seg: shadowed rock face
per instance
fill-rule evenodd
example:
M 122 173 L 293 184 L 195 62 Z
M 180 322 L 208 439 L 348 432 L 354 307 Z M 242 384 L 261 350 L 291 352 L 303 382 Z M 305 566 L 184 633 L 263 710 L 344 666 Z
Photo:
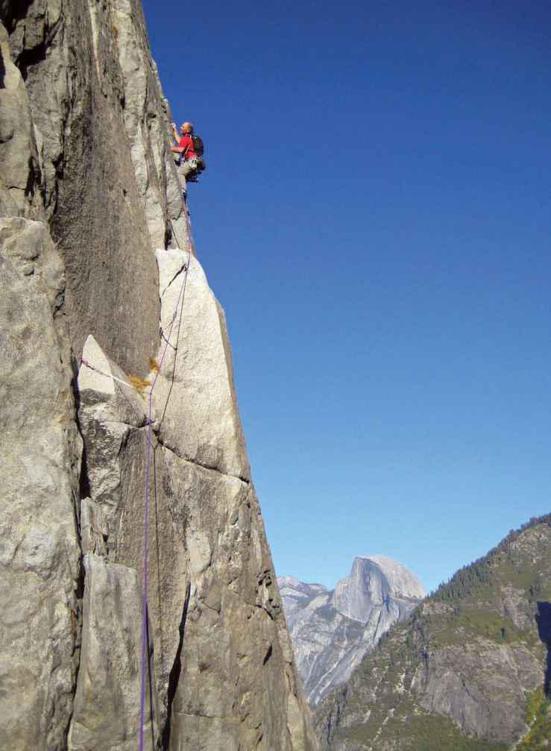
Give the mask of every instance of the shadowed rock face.
M 315 705 L 336 686 L 346 681 L 364 656 L 379 640 L 392 624 L 405 618 L 424 596 L 424 589 L 419 580 L 401 564 L 385 556 L 355 557 L 350 576 L 339 581 L 333 592 L 317 584 L 305 584 L 291 577 L 281 577 L 279 582 L 298 667 L 311 705 Z
M 547 723 L 544 695 L 548 679 L 548 615 L 551 599 L 551 516 L 535 520 L 509 536 L 485 557 L 458 572 L 452 579 L 424 601 L 405 622 L 395 625 L 375 649 L 366 656 L 345 685 L 327 696 L 317 709 L 316 718 L 323 747 L 335 751 L 405 751 L 455 749 L 474 751 L 505 751 L 525 736 L 529 739 L 531 730 L 527 722 Z M 541 748 L 528 742 L 517 747 L 524 749 Z
M 0 97 L 5 133 L 0 146 L 0 161 L 14 212 L 44 213 L 65 263 L 66 277 L 65 315 L 70 319 L 69 332 L 74 350 L 78 355 L 87 336 L 92 330 L 99 342 L 123 367 L 142 374 L 157 345 L 158 308 L 157 273 L 152 249 L 173 242 L 173 233 L 184 246 L 186 235 L 179 184 L 168 147 L 168 114 L 148 47 L 140 2 L 136 0 L 111 0 L 102 4 L 91 0 L 38 0 L 25 2 L 5 2 L 1 17 L 10 31 L 9 48 L 3 55 L 8 73 L 10 95 Z
M 146 738 L 147 748 L 308 751 L 317 748 L 306 707 L 298 689 L 291 648 L 258 502 L 253 488 L 233 384 L 230 348 L 223 314 L 198 263 L 179 247 L 189 247 L 181 190 L 169 150 L 169 115 L 149 52 L 140 4 L 137 0 L 0 0 L 0 363 L 0 509 L 0 747 L 16 751 L 124 751 L 136 748 L 139 726 L 140 636 L 147 418 L 146 396 L 131 385 L 129 373 L 145 375 L 168 338 L 168 351 L 158 374 L 153 403 L 153 462 L 149 546 L 149 645 Z M 179 327 L 170 327 L 184 283 L 187 287 Z

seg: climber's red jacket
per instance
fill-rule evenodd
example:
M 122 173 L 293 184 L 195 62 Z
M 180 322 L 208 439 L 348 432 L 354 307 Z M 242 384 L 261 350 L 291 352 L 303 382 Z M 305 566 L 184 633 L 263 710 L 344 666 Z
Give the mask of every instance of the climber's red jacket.
M 197 158 L 197 155 L 194 150 L 194 145 L 192 136 L 189 134 L 184 134 L 180 139 L 178 143 L 178 147 L 183 149 L 182 153 L 185 160 Z

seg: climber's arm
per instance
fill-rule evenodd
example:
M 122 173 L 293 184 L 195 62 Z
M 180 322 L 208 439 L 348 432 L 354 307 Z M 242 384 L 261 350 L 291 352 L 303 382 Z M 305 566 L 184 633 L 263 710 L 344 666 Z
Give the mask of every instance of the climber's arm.
M 173 138 L 176 143 L 177 145 L 180 139 L 175 123 L 171 123 L 172 136 Z

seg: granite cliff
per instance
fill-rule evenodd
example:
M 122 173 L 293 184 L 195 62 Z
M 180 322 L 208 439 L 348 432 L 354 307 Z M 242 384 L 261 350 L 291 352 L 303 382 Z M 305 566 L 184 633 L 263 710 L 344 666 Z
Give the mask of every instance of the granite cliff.
M 356 669 L 347 684 L 330 694 L 317 709 L 317 723 L 323 747 L 335 751 L 478 751 L 542 751 L 551 744 L 551 705 L 549 698 L 551 671 L 551 515 L 534 520 L 509 536 L 485 557 L 465 568 L 423 602 L 405 622 L 395 625 Z
M 310 703 L 313 707 L 336 686 L 345 682 L 365 655 L 379 640 L 392 624 L 407 617 L 425 595 L 423 587 L 417 578 L 401 564 L 385 556 L 355 557 L 350 575 L 339 581 L 333 592 L 318 584 L 306 584 L 291 577 L 280 577 L 278 581 L 298 667 Z
M 119 751 L 137 748 L 140 694 L 140 635 L 146 442 L 149 428 L 147 405 L 151 381 L 157 380 L 152 402 L 149 547 L 147 748 L 288 751 L 317 748 L 296 677 L 290 642 L 258 502 L 254 491 L 234 392 L 230 350 L 224 315 L 196 258 L 191 255 L 186 215 L 168 141 L 169 114 L 149 48 L 139 0 L 0 0 L 0 412 L 2 528 L 0 538 L 0 747 L 16 751 L 40 750 Z

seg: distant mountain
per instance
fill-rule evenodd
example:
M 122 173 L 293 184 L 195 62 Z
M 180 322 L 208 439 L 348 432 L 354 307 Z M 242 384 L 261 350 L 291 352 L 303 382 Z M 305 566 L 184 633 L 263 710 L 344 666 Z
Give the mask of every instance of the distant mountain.
M 298 667 L 310 703 L 313 707 L 334 687 L 347 680 L 362 658 L 397 620 L 403 620 L 426 594 L 418 579 L 400 563 L 384 556 L 355 557 L 350 575 L 337 583 L 335 590 L 331 591 L 319 584 L 306 584 L 292 577 L 280 577 L 278 581 Z
M 548 699 L 551 679 L 551 515 L 534 520 L 506 538 L 485 557 L 462 570 L 425 600 L 404 623 L 396 624 L 354 672 L 347 683 L 330 694 L 317 709 L 317 725 L 323 748 L 333 751 L 505 751 L 514 747 L 518 751 L 541 751 L 551 748 L 551 705 Z

